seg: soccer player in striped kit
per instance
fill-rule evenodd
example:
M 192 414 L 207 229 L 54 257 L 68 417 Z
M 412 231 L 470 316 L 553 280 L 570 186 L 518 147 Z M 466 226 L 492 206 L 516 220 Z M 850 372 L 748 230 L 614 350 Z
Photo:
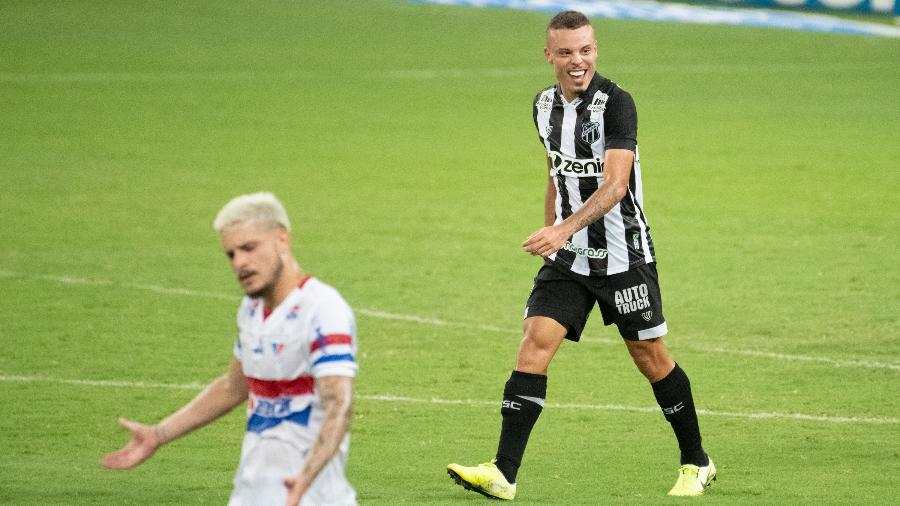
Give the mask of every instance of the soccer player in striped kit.
M 545 200 L 545 226 L 528 237 L 523 244 L 525 252 L 545 258 L 526 306 L 524 332 L 513 373 L 506 383 L 501 406 L 502 426 L 495 460 L 473 467 L 450 464 L 447 471 L 458 484 L 493 498 L 514 499 L 516 492 L 516 476 L 531 431 L 544 405 L 548 367 L 564 338 L 577 342 L 594 304 L 599 305 L 605 325 L 616 325 L 636 366 L 649 382 L 660 408 L 675 433 L 681 454 L 677 482 L 668 495 L 679 496 L 701 495 L 717 474 L 713 463 L 703 448 L 688 376 L 671 358 L 661 338 L 668 332 L 661 305 L 653 244 L 644 212 L 640 165 L 637 144 L 637 113 L 631 95 L 595 72 L 597 49 L 594 31 L 587 17 L 576 11 L 564 11 L 555 16 L 548 25 L 545 58 L 553 65 L 558 83 L 543 90 L 535 97 L 533 115 L 540 140 L 546 151 L 549 176 Z
M 335 289 L 303 272 L 291 253 L 290 224 L 282 204 L 270 192 L 238 196 L 223 207 L 214 222 L 230 264 L 245 294 L 237 313 L 238 335 L 230 368 L 181 409 L 153 426 L 123 419 L 119 422 L 133 433 L 125 448 L 104 456 L 103 465 L 113 469 L 133 468 L 152 456 L 159 447 L 213 421 L 247 400 L 248 423 L 229 506 L 264 505 L 356 505 L 355 491 L 344 476 L 349 446 L 349 430 L 352 413 L 352 380 L 357 372 L 355 319 L 352 310 Z

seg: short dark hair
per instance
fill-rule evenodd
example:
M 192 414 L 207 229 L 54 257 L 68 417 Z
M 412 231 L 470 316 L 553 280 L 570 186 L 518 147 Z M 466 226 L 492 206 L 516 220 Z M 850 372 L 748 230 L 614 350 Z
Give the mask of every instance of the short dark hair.
M 591 25 L 589 19 L 581 12 L 570 10 L 559 12 L 550 21 L 547 30 L 567 29 L 572 30 Z

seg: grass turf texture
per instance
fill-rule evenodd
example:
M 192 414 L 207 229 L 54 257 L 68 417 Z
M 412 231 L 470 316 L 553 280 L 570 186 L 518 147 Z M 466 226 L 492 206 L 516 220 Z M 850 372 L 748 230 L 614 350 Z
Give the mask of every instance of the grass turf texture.
M 241 410 L 160 452 L 141 468 L 124 473 L 101 470 L 98 458 L 126 440 L 114 421 L 118 415 L 154 422 L 194 396 L 195 390 L 7 381 L 10 376 L 173 383 L 205 382 L 225 369 L 233 336 L 233 314 L 239 294 L 209 223 L 221 204 L 235 194 L 269 188 L 283 198 L 295 223 L 297 254 L 304 268 L 340 289 L 355 308 L 444 319 L 448 326 L 359 315 L 361 364 L 349 472 L 362 504 L 467 504 L 484 500 L 453 485 L 443 469 L 451 460 L 473 464 L 492 457 L 499 429 L 498 400 L 514 358 L 522 307 L 539 262 L 520 252 L 520 241 L 540 225 L 545 174 L 530 115 L 530 99 L 553 78 L 541 55 L 546 14 L 375 2 L 308 5 L 302 2 L 109 4 L 101 2 L 7 2 L 0 6 L 0 340 L 0 401 L 8 412 L 0 421 L 0 504 L 223 504 L 228 496 L 244 424 Z M 647 210 L 656 243 L 673 353 L 692 378 L 698 405 L 713 412 L 770 412 L 893 419 L 882 425 L 702 415 L 700 424 L 721 476 L 704 503 L 890 503 L 900 465 L 900 374 L 895 368 L 847 364 L 856 360 L 896 365 L 900 349 L 900 273 L 896 266 L 900 220 L 898 41 L 782 31 L 597 20 L 601 71 L 631 92 L 638 103 Z M 677 466 L 674 440 L 660 413 L 549 407 L 538 422 L 521 471 L 518 503 L 528 504 L 663 503 Z M 580 345 L 565 344 L 551 368 L 549 402 L 654 407 L 652 393 L 596 313 Z M 378 400 L 382 395 L 483 401 L 488 404 L 456 405 Z M 180 288 L 219 295 L 161 293 L 136 284 Z M 80 277 L 108 284 L 64 282 L 46 276 Z M 749 356 L 710 350 L 775 352 L 778 356 Z M 840 362 L 788 360 L 788 354 Z

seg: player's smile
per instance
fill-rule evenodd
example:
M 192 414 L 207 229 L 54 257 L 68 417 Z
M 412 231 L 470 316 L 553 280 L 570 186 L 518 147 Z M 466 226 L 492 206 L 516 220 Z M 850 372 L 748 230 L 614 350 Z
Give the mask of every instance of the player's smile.
M 580 68 L 582 69 L 572 70 L 568 71 L 567 73 L 571 78 L 574 85 L 573 88 L 577 88 L 581 91 L 586 88 L 585 82 L 585 78 L 587 75 L 587 68 Z

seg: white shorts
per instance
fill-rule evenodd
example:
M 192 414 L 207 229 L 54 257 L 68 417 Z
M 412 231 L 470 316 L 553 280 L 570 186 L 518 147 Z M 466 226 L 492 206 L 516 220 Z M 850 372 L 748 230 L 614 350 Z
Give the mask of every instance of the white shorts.
M 300 471 L 305 461 L 308 449 L 279 438 L 269 437 L 262 437 L 254 433 L 247 433 L 242 448 L 241 460 L 233 482 L 234 486 L 228 506 L 283 506 L 287 499 L 287 489 L 283 482 L 287 478 L 294 476 Z M 356 493 L 345 477 L 344 470 L 347 457 L 348 439 L 345 438 L 337 455 L 324 467 L 302 499 L 300 506 L 356 506 Z

